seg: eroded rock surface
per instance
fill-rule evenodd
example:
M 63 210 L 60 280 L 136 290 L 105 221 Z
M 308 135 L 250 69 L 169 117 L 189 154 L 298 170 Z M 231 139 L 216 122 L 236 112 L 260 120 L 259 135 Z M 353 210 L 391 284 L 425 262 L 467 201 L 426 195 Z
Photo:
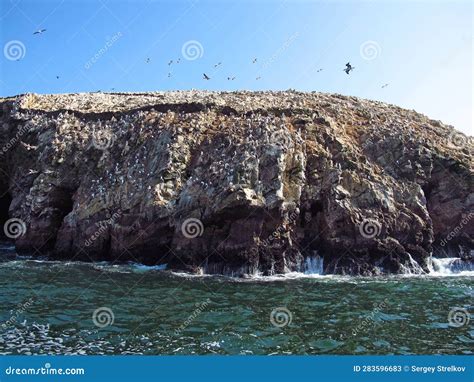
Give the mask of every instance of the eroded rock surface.
M 428 271 L 430 254 L 457 256 L 469 261 L 474 245 L 472 140 L 453 129 L 418 113 L 387 104 L 338 95 L 293 92 L 244 92 L 230 93 L 189 91 L 134 94 L 113 94 L 27 95 L 1 99 L 0 172 L 0 207 L 3 221 L 14 217 L 24 222 L 26 229 L 15 241 L 18 251 L 57 258 L 93 261 L 138 261 L 147 264 L 168 264 L 170 268 L 239 275 L 260 272 L 267 274 L 304 270 L 305 259 L 318 255 L 323 257 L 325 273 L 371 274 Z

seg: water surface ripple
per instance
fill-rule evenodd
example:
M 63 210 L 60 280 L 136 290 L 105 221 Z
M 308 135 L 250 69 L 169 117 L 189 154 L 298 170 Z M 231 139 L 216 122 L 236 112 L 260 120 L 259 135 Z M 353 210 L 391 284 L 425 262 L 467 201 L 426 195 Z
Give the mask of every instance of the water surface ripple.
M 474 278 L 470 276 L 446 277 L 404 277 L 358 278 L 327 276 L 272 278 L 241 280 L 222 277 L 201 277 L 180 275 L 158 269 L 134 265 L 124 265 L 48 262 L 20 258 L 4 250 L 0 257 L 0 354 L 472 354 L 474 349 L 473 319 L 450 324 L 449 315 L 454 308 L 471 313 L 474 294 Z

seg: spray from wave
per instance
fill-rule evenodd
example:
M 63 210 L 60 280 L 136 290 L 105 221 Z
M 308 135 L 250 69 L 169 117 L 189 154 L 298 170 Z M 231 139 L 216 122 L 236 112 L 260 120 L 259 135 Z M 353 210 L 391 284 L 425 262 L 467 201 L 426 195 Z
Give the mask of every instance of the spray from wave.
M 474 262 L 460 259 L 462 258 L 450 257 L 448 258 L 432 258 L 429 265 L 430 275 L 439 276 L 474 276 Z

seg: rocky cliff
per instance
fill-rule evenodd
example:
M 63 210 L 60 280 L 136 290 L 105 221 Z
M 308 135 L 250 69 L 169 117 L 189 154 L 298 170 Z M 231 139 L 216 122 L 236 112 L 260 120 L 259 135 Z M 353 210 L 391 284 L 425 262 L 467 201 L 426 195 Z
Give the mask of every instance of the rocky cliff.
M 18 252 L 63 259 L 93 261 L 136 261 L 148 264 L 168 264 L 169 268 L 200 272 L 241 275 L 259 272 L 270 274 L 302 270 L 317 256 L 323 257 L 325 273 L 368 274 L 428 271 L 431 255 L 460 257 L 471 262 L 474 246 L 472 140 L 453 129 L 418 113 L 387 104 L 334 94 L 287 92 L 240 92 L 232 93 L 188 91 L 133 94 L 108 94 L 26 95 L 1 99 L 0 172 L 0 216 L 7 237 L 15 239 Z

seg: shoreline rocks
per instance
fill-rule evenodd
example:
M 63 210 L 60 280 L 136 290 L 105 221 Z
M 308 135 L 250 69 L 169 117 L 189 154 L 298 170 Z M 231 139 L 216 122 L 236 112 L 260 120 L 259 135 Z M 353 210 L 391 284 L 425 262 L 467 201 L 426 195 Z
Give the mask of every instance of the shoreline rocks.
M 26 229 L 15 240 L 17 251 L 60 259 L 94 261 L 135 261 L 150 265 L 167 263 L 169 267 L 186 271 L 242 275 L 257 272 L 272 274 L 303 270 L 305 259 L 317 256 L 323 257 L 325 273 L 369 275 L 427 271 L 431 254 L 460 258 L 472 263 L 474 250 L 472 139 L 443 124 L 415 112 L 379 102 L 323 93 L 279 92 L 216 92 L 183 91 L 134 94 L 102 93 L 50 95 L 30 94 L 1 99 L 0 176 L 0 217 L 3 223 L 12 218 L 21 221 Z

